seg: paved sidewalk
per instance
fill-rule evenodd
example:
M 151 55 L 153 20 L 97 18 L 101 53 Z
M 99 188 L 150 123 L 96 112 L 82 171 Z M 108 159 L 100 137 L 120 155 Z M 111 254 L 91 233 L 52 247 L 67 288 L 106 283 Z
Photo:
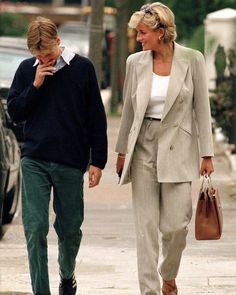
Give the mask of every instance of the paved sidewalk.
M 110 118 L 108 123 L 109 129 L 109 161 L 103 175 L 102 183 L 96 189 L 85 189 L 85 221 L 83 225 L 83 231 L 84 235 L 77 263 L 76 275 L 78 280 L 79 288 L 78 295 L 139 295 L 137 278 L 135 240 L 131 203 L 131 192 L 130 185 L 119 187 L 117 183 L 118 179 L 114 173 L 115 167 L 115 157 L 114 148 L 119 126 L 119 118 Z M 210 294 L 221 295 L 236 295 L 236 199 L 229 195 L 234 184 L 232 179 L 228 161 L 220 146 L 216 145 L 215 170 L 213 181 L 219 187 L 224 213 L 224 232 L 220 241 L 196 241 L 194 237 L 194 217 L 191 222 L 187 248 L 184 253 L 180 271 L 177 281 L 180 295 Z M 26 250 L 20 216 L 15 221 L 13 226 L 10 226 L 4 238 L 0 243 L 0 295 L 23 295 L 31 293 Z M 56 237 L 52 226 L 48 237 L 49 245 L 49 254 L 50 276 L 52 295 L 58 295 L 57 244 Z M 195 208 L 200 182 L 196 181 L 193 186 L 192 195 Z M 52 212 L 50 219 L 52 224 L 54 217 Z M 85 182 L 87 186 L 87 175 Z

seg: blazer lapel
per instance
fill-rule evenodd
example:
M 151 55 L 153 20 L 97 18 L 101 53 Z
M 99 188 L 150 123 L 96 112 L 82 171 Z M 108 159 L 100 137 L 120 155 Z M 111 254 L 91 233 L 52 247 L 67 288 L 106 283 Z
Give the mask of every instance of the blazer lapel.
M 142 56 L 139 61 L 137 65 L 137 81 L 138 79 L 137 88 L 137 111 L 141 123 L 145 114 L 148 103 L 150 99 L 152 83 L 153 65 L 153 60 L 152 51 L 144 51 Z M 178 95 L 182 87 L 189 65 L 188 61 L 184 55 L 182 47 L 176 43 L 175 44 L 174 55 L 171 69 L 169 85 L 166 100 L 162 117 L 162 121 L 166 117 Z
M 143 54 L 142 59 L 140 59 L 137 65 L 137 81 L 138 79 L 137 87 L 137 110 L 141 123 L 144 116 L 150 97 L 151 93 L 152 81 L 153 65 L 152 52 L 150 51 L 144 51 Z
M 173 58 L 171 70 L 169 84 L 166 100 L 162 117 L 162 122 L 170 110 L 176 99 L 182 87 L 189 66 L 188 62 L 184 56 L 182 51 L 181 46 L 176 43 L 175 42 L 175 46 L 174 57 Z

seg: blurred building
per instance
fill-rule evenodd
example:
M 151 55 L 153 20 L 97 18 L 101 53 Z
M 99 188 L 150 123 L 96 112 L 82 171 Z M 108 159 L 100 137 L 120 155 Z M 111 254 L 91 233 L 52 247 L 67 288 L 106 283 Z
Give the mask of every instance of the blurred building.
M 215 89 L 216 71 L 214 64 L 215 60 L 215 54 L 217 49 L 219 45 L 223 46 L 226 53 L 230 48 L 234 48 L 235 44 L 236 28 L 236 9 L 226 8 L 221 10 L 208 14 L 205 20 L 205 52 L 209 81 L 209 85 L 210 89 Z
M 90 19 L 91 11 L 90 0 L 28 0 L 11 2 L 5 1 L 0 1 L 0 13 L 6 12 L 21 15 L 25 17 L 29 21 L 33 20 L 36 16 L 40 15 L 51 19 L 59 26 L 64 23 L 70 21 L 80 21 L 89 23 Z M 115 22 L 116 8 L 106 7 L 104 9 L 104 29 L 109 30 L 114 30 Z

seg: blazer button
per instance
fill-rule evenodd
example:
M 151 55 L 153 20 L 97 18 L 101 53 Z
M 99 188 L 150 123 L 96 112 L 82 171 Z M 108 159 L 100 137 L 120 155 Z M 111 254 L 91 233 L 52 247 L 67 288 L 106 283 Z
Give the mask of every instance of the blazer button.
M 178 127 L 178 123 L 174 123 L 174 127 Z
M 173 150 L 174 148 L 174 146 L 172 144 L 170 147 L 170 150 Z
M 183 103 L 183 99 L 181 98 L 179 102 L 181 105 Z

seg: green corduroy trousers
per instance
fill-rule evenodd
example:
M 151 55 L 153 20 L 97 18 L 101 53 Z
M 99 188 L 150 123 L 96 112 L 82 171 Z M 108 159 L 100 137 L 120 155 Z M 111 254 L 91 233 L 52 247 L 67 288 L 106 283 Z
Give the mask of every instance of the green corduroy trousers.
M 46 295 L 50 295 L 48 268 L 47 239 L 49 228 L 49 207 L 51 192 L 53 190 L 53 207 L 55 215 L 54 227 L 58 237 L 58 256 L 59 270 L 62 277 L 67 279 L 71 277 L 75 269 L 76 257 L 79 249 L 82 236 L 81 226 L 84 218 L 83 183 L 83 173 L 78 169 L 70 167 L 57 163 L 44 161 L 27 157 L 23 157 L 21 162 L 23 179 L 22 182 L 22 213 L 25 236 L 26 237 L 32 288 L 34 294 Z

